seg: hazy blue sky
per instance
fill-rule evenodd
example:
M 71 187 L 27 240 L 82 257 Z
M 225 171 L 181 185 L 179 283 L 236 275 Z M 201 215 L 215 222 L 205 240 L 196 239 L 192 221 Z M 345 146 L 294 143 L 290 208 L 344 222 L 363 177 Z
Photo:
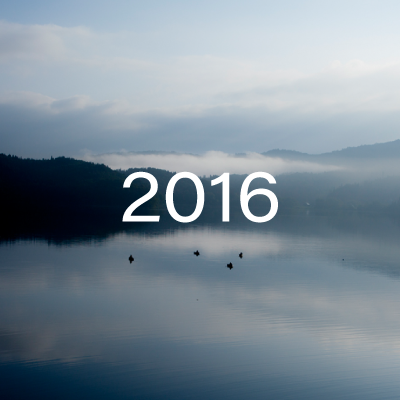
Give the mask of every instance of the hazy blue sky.
M 316 153 L 364 144 L 400 139 L 400 3 L 395 1 L 142 1 L 13 1 L 0 2 L 0 152 L 36 157 L 127 151 L 158 150 L 199 153 L 213 150 L 226 152 L 265 151 L 274 148 L 285 148 Z

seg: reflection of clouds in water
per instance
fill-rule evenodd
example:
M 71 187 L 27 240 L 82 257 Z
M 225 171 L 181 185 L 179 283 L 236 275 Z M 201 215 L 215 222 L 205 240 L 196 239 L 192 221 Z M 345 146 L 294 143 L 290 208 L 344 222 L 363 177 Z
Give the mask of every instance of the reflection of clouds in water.
M 271 255 L 280 253 L 284 247 L 284 240 L 275 234 L 271 233 L 265 233 L 261 234 L 250 231 L 228 231 L 203 228 L 205 229 L 196 229 L 178 230 L 169 235 L 155 236 L 148 240 L 138 238 L 143 244 L 160 249 L 160 248 L 178 250 L 188 252 L 188 254 L 198 249 L 203 257 L 221 255 L 229 251 L 237 258 L 240 252 L 244 252 L 244 257 L 249 256 Z M 130 241 L 130 236 L 126 236 L 126 240 Z
M 291 351 L 301 335 L 307 346 L 318 346 L 334 353 L 340 351 L 363 352 L 372 347 L 398 354 L 400 349 L 399 293 L 397 281 L 349 268 L 334 256 L 343 251 L 360 264 L 385 256 L 385 264 L 398 262 L 398 249 L 394 242 L 379 243 L 376 238 L 347 234 L 309 235 L 289 233 L 219 230 L 208 228 L 174 230 L 164 235 L 146 236 L 124 234 L 111 239 L 102 246 L 80 246 L 61 249 L 43 244 L 25 243 L 1 248 L 4 263 L 0 271 L 0 301 L 9 305 L 0 309 L 1 332 L 0 355 L 2 360 L 18 359 L 43 361 L 57 359 L 71 362 L 84 357 L 100 357 L 111 362 L 126 360 L 133 356 L 121 350 L 113 352 L 106 349 L 117 339 L 125 343 L 149 339 L 200 344 L 256 343 L 268 347 L 275 346 L 277 338 Z M 237 259 L 233 273 L 226 271 L 225 262 L 215 269 L 212 258 L 232 253 Z M 20 265 L 22 252 L 25 258 L 38 260 Z M 133 247 L 135 262 L 130 266 L 128 257 Z M 197 267 L 191 270 L 187 260 L 192 257 Z M 198 247 L 201 254 L 198 259 L 192 254 Z M 239 261 L 239 247 L 246 257 Z M 310 347 L 304 347 L 305 354 Z
M 177 172 L 188 171 L 199 175 L 219 175 L 226 172 L 233 174 L 247 174 L 259 171 L 264 171 L 273 174 L 278 174 L 293 172 L 321 172 L 338 170 L 341 168 L 333 165 L 324 165 L 316 163 L 304 161 L 291 161 L 278 158 L 266 157 L 257 153 L 248 153 L 240 157 L 217 151 L 209 151 L 202 155 L 182 154 L 156 154 L 124 153 L 93 155 L 87 154 L 81 159 L 97 163 L 102 163 L 114 169 L 145 168 L 150 167 L 163 169 Z
M 286 337 L 283 342 L 287 350 L 296 347 L 296 339 L 301 335 L 307 347 L 304 352 L 317 345 L 334 353 L 340 350 L 365 351 L 369 346 L 400 354 L 400 333 L 396 300 L 387 293 L 371 297 L 368 292 L 356 293 L 347 290 L 339 295 L 332 290 L 317 287 L 279 284 L 274 287 L 266 286 L 262 290 L 244 286 L 227 286 L 205 284 L 189 277 L 179 278 L 177 282 L 172 279 L 158 278 L 155 283 L 152 276 L 139 278 L 137 286 L 128 281 L 89 297 L 90 307 L 84 314 L 65 303 L 58 310 L 58 318 L 54 319 L 45 314 L 37 315 L 35 321 L 30 320 L 31 311 L 37 304 L 34 297 L 31 303 L 20 308 L 18 316 L 9 314 L 4 310 L 0 313 L 3 329 L 1 360 L 17 359 L 45 361 L 55 359 L 72 362 L 84 357 L 98 357 L 111 362 L 120 362 L 132 357 L 121 349 L 105 353 L 105 349 L 117 339 L 125 343 L 136 340 L 154 339 L 197 344 L 217 343 L 224 344 L 234 343 L 272 345 L 277 337 Z M 70 293 L 66 299 L 73 303 L 78 300 Z
M 223 255 L 230 250 L 236 258 L 240 252 L 244 252 L 244 259 L 255 257 L 282 254 L 293 257 L 318 257 L 339 261 L 345 258 L 346 266 L 354 266 L 358 268 L 371 269 L 376 268 L 376 272 L 390 273 L 391 276 L 400 276 L 398 265 L 398 259 L 400 259 L 400 252 L 396 233 L 376 232 L 363 231 L 351 232 L 342 232 L 330 229 L 316 233 L 304 232 L 297 227 L 292 231 L 286 232 L 270 230 L 261 231 L 243 230 L 226 230 L 209 227 L 210 228 L 193 228 L 170 231 L 163 235 L 141 237 L 140 235 L 124 234 L 114 239 L 119 242 L 129 244 L 134 237 L 135 242 L 148 247 L 187 251 L 189 255 L 198 248 L 202 257 Z
M 370 296 L 371 290 L 358 290 L 354 279 L 359 276 L 351 271 L 345 271 L 343 279 L 351 279 L 348 288 L 339 288 L 326 282 L 321 282 L 323 287 L 308 285 L 291 284 L 277 287 L 252 288 L 242 287 L 235 291 L 234 300 L 243 305 L 241 320 L 248 318 L 248 325 L 255 316 L 265 324 L 265 334 L 288 334 L 293 333 L 294 326 L 302 331 L 306 331 L 322 345 L 329 345 L 350 348 L 361 348 L 368 343 L 395 351 L 400 354 L 400 321 L 398 309 L 399 297 L 395 291 L 396 287 L 389 282 L 387 292 L 381 291 L 375 292 L 375 296 Z M 382 284 L 381 277 L 371 277 L 369 284 L 373 286 Z M 257 340 L 262 340 L 261 335 Z

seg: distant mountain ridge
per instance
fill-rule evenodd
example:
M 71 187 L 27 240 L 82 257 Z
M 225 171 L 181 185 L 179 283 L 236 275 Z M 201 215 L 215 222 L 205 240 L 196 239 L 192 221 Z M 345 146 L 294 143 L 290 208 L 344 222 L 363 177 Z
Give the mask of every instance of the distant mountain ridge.
M 340 159 L 367 159 L 365 158 L 374 159 L 400 159 L 400 139 L 390 142 L 378 143 L 370 145 L 363 145 L 355 147 L 348 147 L 341 150 L 326 153 L 316 154 L 311 154 L 290 150 L 275 149 L 262 153 L 264 156 L 271 157 L 276 157 L 293 160 L 318 161 Z

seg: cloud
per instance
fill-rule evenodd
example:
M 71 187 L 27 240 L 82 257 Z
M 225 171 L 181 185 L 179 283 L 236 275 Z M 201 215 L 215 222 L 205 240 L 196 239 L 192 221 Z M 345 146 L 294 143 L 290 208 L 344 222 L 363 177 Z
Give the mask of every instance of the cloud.
M 350 146 L 395 140 L 399 138 L 400 122 L 400 64 L 397 60 L 373 64 L 356 59 L 344 63 L 337 60 L 319 70 L 305 72 L 295 68 L 273 68 L 265 60 L 227 55 L 187 53 L 160 56 L 159 46 L 149 50 L 160 38 L 160 33 L 148 32 L 97 32 L 85 27 L 64 27 L 56 25 L 25 25 L 0 21 L 0 83 L 1 151 L 22 156 L 45 157 L 52 155 L 82 156 L 87 152 L 94 154 L 152 150 L 202 154 L 209 151 L 221 151 L 225 153 L 261 152 L 276 148 L 283 148 L 315 153 L 330 151 Z
M 397 111 L 389 112 L 344 112 L 331 115 L 321 112 L 303 114 L 291 110 L 273 111 L 261 106 L 247 107 L 230 105 L 157 108 L 142 110 L 126 101 L 95 101 L 86 95 L 60 99 L 32 92 L 9 92 L 0 96 L 1 142 L 1 152 L 27 157 L 80 156 L 87 154 L 117 153 L 123 151 L 174 151 L 199 154 L 210 151 L 221 151 L 227 153 L 250 152 L 261 152 L 276 148 L 283 148 L 309 152 L 323 152 L 350 146 L 388 141 L 397 139 L 400 126 L 400 115 Z
M 339 113 L 371 112 L 392 112 L 400 109 L 400 62 L 395 60 L 378 63 L 368 63 L 359 59 L 351 59 L 345 63 L 335 60 L 324 68 L 307 72 L 296 69 L 295 65 L 289 68 L 272 68 L 268 62 L 251 58 L 202 53 L 183 54 L 160 57 L 159 36 L 146 32 L 140 34 L 133 32 L 100 33 L 85 27 L 64 27 L 56 25 L 25 25 L 0 21 L 0 63 L 2 67 L 0 82 L 11 91 L 20 86 L 22 76 L 25 87 L 35 87 L 34 91 L 51 95 L 57 98 L 68 98 L 82 94 L 99 101 L 118 99 L 127 99 L 131 105 L 143 111 L 162 109 L 223 107 L 262 108 L 271 113 L 287 111 L 293 114 L 310 115 L 321 114 L 329 116 Z
M 0 21 L 0 62 L 9 62 L 17 60 L 28 60 L 45 61 L 65 59 L 69 55 L 69 51 L 79 43 L 86 42 L 93 36 L 89 29 L 81 27 L 66 28 L 52 24 L 46 25 L 25 25 L 7 22 L 8 21 Z
M 246 91 L 228 92 L 221 96 L 221 100 L 230 101 L 231 103 L 251 106 L 262 104 L 271 111 L 290 110 L 294 113 L 309 115 L 320 113 L 327 115 L 334 115 L 342 113 L 369 112 L 385 112 L 398 111 L 400 107 L 400 63 L 392 63 L 380 65 L 369 65 L 359 60 L 353 60 L 345 64 L 335 61 L 332 65 L 317 73 L 300 76 L 296 79 L 288 80 L 270 85 L 261 84 Z

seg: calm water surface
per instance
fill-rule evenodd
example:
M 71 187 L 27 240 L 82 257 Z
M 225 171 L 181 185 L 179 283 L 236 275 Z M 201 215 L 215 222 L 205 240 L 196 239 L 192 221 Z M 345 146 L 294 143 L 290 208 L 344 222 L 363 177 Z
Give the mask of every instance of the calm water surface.
M 330 219 L 304 217 L 289 219 L 282 218 L 268 224 L 173 226 L 157 230 L 136 229 L 101 237 L 78 237 L 72 240 L 33 238 L 0 243 L 0 398 L 59 399 L 206 399 L 398 399 L 400 394 L 400 228 L 396 223 L 382 219 Z M 127 259 L 131 253 L 135 259 L 131 265 Z M 229 262 L 233 262 L 233 270 L 226 268 Z M 199 249 L 199 258 L 192 253 Z

